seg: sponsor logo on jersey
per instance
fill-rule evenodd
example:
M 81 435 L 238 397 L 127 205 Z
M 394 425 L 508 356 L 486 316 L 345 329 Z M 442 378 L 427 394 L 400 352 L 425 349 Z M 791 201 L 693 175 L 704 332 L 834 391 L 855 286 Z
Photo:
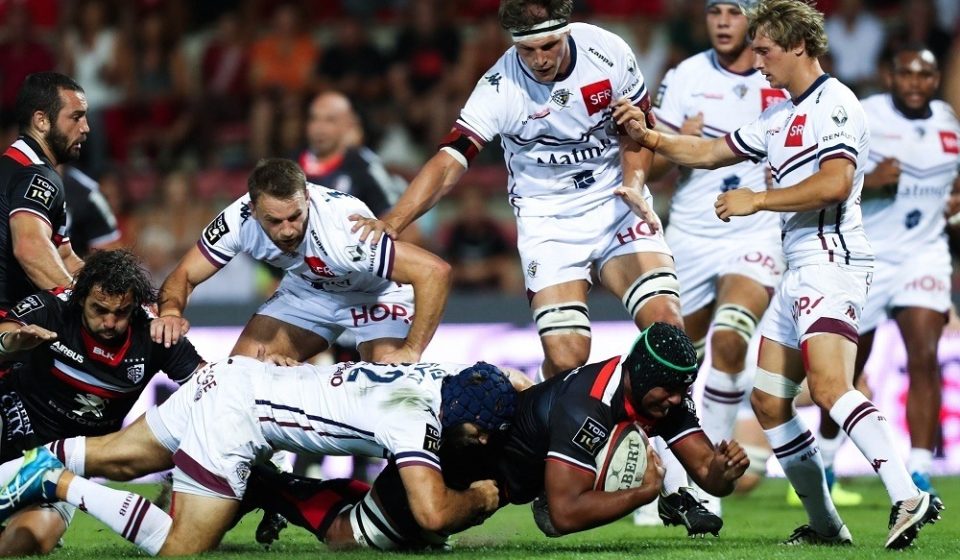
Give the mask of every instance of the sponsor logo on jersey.
M 723 93 L 700 92 L 691 95 L 695 98 L 701 97 L 706 99 L 717 100 L 723 100 L 725 96 Z
M 848 115 L 843 107 L 838 105 L 836 106 L 831 114 L 831 118 L 835 124 L 839 127 L 844 126 L 848 119 Z
M 229 232 L 229 228 L 226 222 L 224 213 L 221 213 L 205 228 L 202 234 L 205 241 L 210 245 L 215 245 L 225 234 Z
M 783 101 L 787 98 L 785 92 L 779 89 L 771 88 L 761 88 L 760 93 L 761 107 L 761 111 L 765 110 L 771 106 L 775 105 Z
M 956 133 L 952 131 L 940 131 L 939 134 L 942 148 L 944 153 L 956 154 L 960 154 L 960 144 L 958 144 L 958 137 Z
M 573 444 L 594 456 L 608 437 L 608 431 L 601 423 L 590 417 L 587 417 L 575 435 L 572 440 Z
M 609 79 L 606 79 L 581 87 L 581 93 L 587 109 L 588 115 L 592 115 L 605 109 L 613 99 L 613 89 Z
M 399 304 L 377 303 L 371 306 L 365 304 L 351 308 L 350 311 L 353 321 L 355 327 L 372 323 L 377 323 L 387 320 L 396 321 L 400 320 L 409 325 L 412 321 L 413 315 L 407 307 Z
M 747 93 L 748 93 L 749 89 L 746 85 L 742 83 L 738 83 L 738 84 L 734 86 L 733 91 L 738 98 L 743 99 Z
M 435 426 L 428 424 L 425 427 L 425 435 L 423 445 L 423 449 L 434 453 L 438 453 L 440 449 L 440 440 L 441 442 L 440 431 Z
M 614 66 L 614 63 L 605 55 L 592 47 L 588 48 L 588 52 L 611 68 Z
M 116 358 L 115 353 L 108 351 L 103 348 L 99 346 L 92 346 L 92 353 L 96 356 L 98 356 L 110 361 L 114 360 Z
M 905 215 L 905 220 L 904 224 L 906 229 L 911 229 L 915 227 L 920 223 L 922 216 L 922 212 L 918 209 L 914 209 Z
M 313 273 L 319 276 L 330 278 L 335 277 L 335 275 L 328 265 L 318 257 L 312 256 L 305 256 L 304 260 Z
M 321 241 L 319 236 L 315 230 L 311 228 L 310 231 L 311 238 L 316 245 L 321 251 L 325 255 L 329 254 Z
M 494 73 L 483 77 L 484 79 L 490 86 L 495 87 L 497 92 L 499 93 L 499 86 L 501 81 L 501 77 L 500 73 Z
M 565 88 L 561 88 L 556 90 L 551 93 L 551 102 L 555 104 L 561 108 L 566 108 L 570 99 L 573 96 L 569 89 Z
M 32 295 L 25 298 L 16 304 L 12 310 L 13 315 L 17 317 L 22 317 L 32 311 L 40 309 L 44 307 L 44 304 L 40 298 L 34 295 Z
M 806 120 L 806 114 L 797 115 L 789 126 L 784 146 L 787 147 L 803 147 L 803 136 Z
M 25 199 L 38 203 L 48 210 L 52 209 L 55 196 L 58 190 L 57 186 L 40 174 L 34 174 L 24 196 Z
M 531 278 L 536 277 L 538 266 L 538 261 L 534 260 L 528 264 L 526 271 L 527 275 Z
M 104 408 L 109 401 L 91 393 L 81 394 L 76 395 L 74 400 L 81 406 L 71 412 L 76 415 L 81 417 L 89 415 L 95 418 L 102 418 Z
M 241 223 L 244 223 L 248 219 L 249 219 L 252 214 L 250 203 L 246 202 L 241 204 L 240 211 Z
M 24 405 L 19 396 L 15 393 L 5 393 L 0 396 L 0 409 L 2 413 L 3 420 L 2 425 L 7 441 L 16 441 L 34 434 L 31 421 L 27 413 Z
M 81 365 L 84 361 L 84 356 L 80 353 L 68 348 L 59 341 L 55 341 L 50 346 L 51 350 L 69 358 Z
M 550 113 L 550 108 L 545 108 L 529 115 L 523 120 L 521 122 L 521 126 L 525 125 L 532 120 L 536 120 L 541 119 L 547 117 Z
M 132 383 L 137 384 L 141 382 L 144 377 L 145 373 L 145 365 L 141 363 L 137 364 L 127 366 L 127 377 Z
M 612 141 L 607 138 L 600 138 L 600 146 L 592 146 L 584 148 L 574 148 L 565 153 L 550 153 L 546 159 L 541 155 L 537 155 L 537 163 L 543 165 L 543 164 L 558 165 L 569 165 L 578 163 L 601 157 L 604 153 L 611 145 Z
M 741 180 L 739 176 L 735 174 L 723 178 L 723 184 L 720 191 L 724 192 L 739 188 L 741 184 Z

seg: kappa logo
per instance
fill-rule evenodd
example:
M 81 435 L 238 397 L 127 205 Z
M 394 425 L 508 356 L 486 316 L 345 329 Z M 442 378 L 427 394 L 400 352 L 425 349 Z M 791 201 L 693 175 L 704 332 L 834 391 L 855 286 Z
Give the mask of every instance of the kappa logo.
M 784 146 L 787 147 L 803 147 L 803 135 L 805 128 L 806 118 L 806 114 L 801 115 L 797 115 L 789 126 L 788 131 Z
M 304 257 L 305 262 L 314 274 L 324 277 L 329 278 L 335 277 L 335 275 L 331 268 L 322 260 L 318 257 L 312 256 Z
M 592 455 L 596 454 L 603 442 L 605 442 L 608 436 L 608 431 L 601 423 L 588 416 L 572 439 L 573 444 Z
M 581 87 L 581 93 L 589 116 L 606 109 L 613 99 L 613 89 L 609 79 L 606 79 Z
M 878 472 L 881 467 L 883 463 L 888 462 L 886 461 L 888 460 L 884 459 L 875 458 L 872 462 L 872 466 L 876 473 L 877 472 Z
M 607 66 L 613 68 L 614 64 L 609 58 L 592 47 L 588 48 L 588 52 L 594 55 L 598 59 L 602 62 L 606 64 Z
M 501 77 L 500 73 L 495 73 L 483 77 L 485 81 L 491 86 L 496 88 L 497 93 L 499 93 L 499 86 L 501 81 Z
M 223 236 L 229 232 L 229 228 L 226 222 L 225 214 L 221 213 L 205 228 L 202 234 L 206 242 L 210 245 L 215 245 Z
M 787 99 L 786 93 L 782 90 L 773 88 L 761 88 L 760 92 L 761 106 L 761 111 L 762 111 Z
M 845 315 L 849 317 L 852 320 L 856 321 L 857 319 L 857 315 L 856 310 L 853 305 L 848 305 L 846 310 L 845 311 Z
M 960 154 L 960 144 L 958 144 L 958 137 L 956 133 L 952 131 L 940 131 L 939 133 L 942 149 L 944 153 L 956 154 Z
M 840 127 L 844 126 L 848 119 L 848 115 L 843 107 L 838 105 L 836 106 L 831 114 L 831 118 L 836 125 Z
M 52 182 L 39 174 L 34 174 L 24 196 L 25 199 L 38 203 L 48 210 L 52 209 L 55 196 L 58 191 L 58 187 Z

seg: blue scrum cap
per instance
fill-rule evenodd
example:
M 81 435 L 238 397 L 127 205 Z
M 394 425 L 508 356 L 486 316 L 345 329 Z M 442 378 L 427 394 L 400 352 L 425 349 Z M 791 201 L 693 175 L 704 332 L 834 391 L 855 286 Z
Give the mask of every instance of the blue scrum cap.
M 441 388 L 441 425 L 445 428 L 468 422 L 476 424 L 481 429 L 494 432 L 508 429 L 514 415 L 517 393 L 505 374 L 493 365 L 483 362 L 478 363 L 444 379 Z

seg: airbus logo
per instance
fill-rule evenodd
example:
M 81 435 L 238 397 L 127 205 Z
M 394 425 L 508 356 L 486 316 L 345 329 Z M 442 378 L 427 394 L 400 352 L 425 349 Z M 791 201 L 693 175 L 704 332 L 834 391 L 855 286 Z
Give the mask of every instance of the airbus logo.
M 77 352 L 64 346 L 60 341 L 56 341 L 49 347 L 54 351 L 67 357 L 81 364 L 84 362 L 84 356 Z

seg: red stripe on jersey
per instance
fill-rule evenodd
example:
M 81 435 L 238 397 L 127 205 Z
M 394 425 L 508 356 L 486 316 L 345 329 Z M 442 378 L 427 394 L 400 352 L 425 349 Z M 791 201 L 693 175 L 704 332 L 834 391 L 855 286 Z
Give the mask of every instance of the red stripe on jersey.
M 18 163 L 23 166 L 27 166 L 32 165 L 32 162 L 28 156 L 21 151 L 17 149 L 12 146 L 9 146 L 3 155 L 12 159 Z
M 129 396 L 136 396 L 136 394 L 132 395 L 128 395 L 124 393 L 110 390 L 102 387 L 88 384 L 74 378 L 55 367 L 50 367 L 51 374 L 68 385 L 83 392 L 89 393 L 99 397 L 111 399 L 128 397 Z
M 590 392 L 591 397 L 599 400 L 602 399 L 604 392 L 616 368 L 620 361 L 620 357 L 618 356 L 608 360 L 604 365 L 594 382 Z
M 125 356 L 131 345 L 132 341 L 132 329 L 128 327 L 126 331 L 126 336 L 124 342 L 117 346 L 108 346 L 95 340 L 85 327 L 80 330 L 85 349 L 85 352 L 87 356 L 110 367 L 117 367 Z

